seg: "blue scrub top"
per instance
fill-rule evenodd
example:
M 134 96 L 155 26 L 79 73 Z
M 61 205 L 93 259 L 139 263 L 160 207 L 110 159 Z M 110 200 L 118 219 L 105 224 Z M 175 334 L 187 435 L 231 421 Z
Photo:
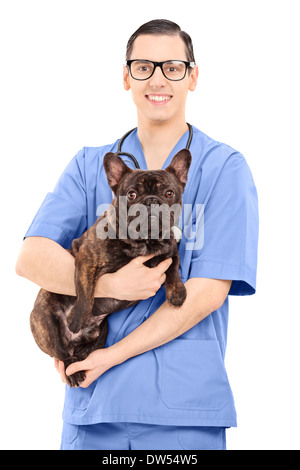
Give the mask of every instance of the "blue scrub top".
M 66 387 L 63 419 L 74 424 L 92 424 L 102 422 L 135 422 L 153 424 L 201 426 L 236 426 L 236 414 L 233 396 L 224 365 L 228 320 L 228 297 L 221 307 L 180 337 L 162 346 L 130 359 L 106 372 L 86 389 Z M 183 282 L 193 277 L 198 277 L 233 280 L 229 295 L 250 295 L 255 293 L 258 233 L 258 216 L 257 193 L 250 170 L 244 157 L 229 146 L 215 141 L 193 127 L 194 134 L 190 149 L 192 156 L 192 161 L 182 202 L 192 209 L 191 224 L 182 217 L 183 236 L 179 245 L 180 271 Z M 102 205 L 111 203 L 112 197 L 103 166 L 103 157 L 108 152 L 117 150 L 118 141 L 113 144 L 97 148 L 84 147 L 69 163 L 52 192 L 48 193 L 25 236 L 42 236 L 52 239 L 66 248 L 95 222 Z M 115 313 L 109 317 L 109 330 L 106 346 L 110 346 L 129 334 L 151 315 L 166 300 L 163 285 L 155 296 L 139 302 L 136 306 Z M 134 154 L 142 169 L 148 169 L 136 129 L 124 142 L 122 150 Z M 175 154 L 187 145 L 188 131 L 179 141 L 162 167 L 166 168 Z M 125 158 L 126 163 L 133 168 L 133 163 Z

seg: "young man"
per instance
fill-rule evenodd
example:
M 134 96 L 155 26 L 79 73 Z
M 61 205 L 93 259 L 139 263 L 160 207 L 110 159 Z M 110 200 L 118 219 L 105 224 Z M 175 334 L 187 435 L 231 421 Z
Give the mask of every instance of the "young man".
M 163 285 L 170 259 L 151 269 L 143 264 L 149 257 L 138 257 L 115 273 L 105 275 L 98 280 L 95 297 L 112 297 L 129 300 L 142 299 L 136 306 L 111 315 L 109 319 L 109 331 L 105 349 L 95 351 L 84 361 L 72 364 L 65 373 L 62 362 L 54 361 L 62 377 L 80 370 L 86 370 L 86 379 L 78 389 L 66 387 L 62 449 L 225 449 L 225 428 L 237 425 L 233 398 L 224 365 L 228 316 L 228 295 L 246 295 L 255 293 L 258 227 L 257 196 L 251 173 L 243 156 L 231 148 L 208 137 L 194 127 L 191 145 L 192 162 L 182 202 L 191 208 L 193 238 L 185 226 L 179 247 L 181 276 L 187 290 L 187 298 L 182 307 L 175 308 L 166 303 Z M 188 135 L 185 113 L 187 93 L 196 89 L 198 74 L 190 37 L 175 24 L 165 20 L 154 20 L 140 27 L 129 40 L 124 75 L 124 90 L 130 90 L 137 109 L 138 128 L 124 140 L 122 151 L 133 154 L 142 169 L 166 168 L 175 153 L 186 146 Z M 97 207 L 111 201 L 112 197 L 102 165 L 104 155 L 110 151 L 116 152 L 118 142 L 98 148 L 84 148 L 72 160 L 59 180 L 53 192 L 48 194 L 26 234 L 17 265 L 18 273 L 52 292 L 75 295 L 74 278 L 74 259 L 65 249 L 97 220 Z M 204 241 L 201 235 L 200 224 L 204 230 Z

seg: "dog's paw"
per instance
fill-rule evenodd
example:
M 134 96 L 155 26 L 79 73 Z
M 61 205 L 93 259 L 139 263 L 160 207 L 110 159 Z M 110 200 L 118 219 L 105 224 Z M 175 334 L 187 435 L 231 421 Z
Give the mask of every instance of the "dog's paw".
M 69 314 L 67 318 L 67 323 L 69 330 L 73 333 L 78 333 L 82 327 L 82 323 L 81 316 L 77 314 L 76 310 L 73 308 Z
M 166 292 L 166 297 L 169 303 L 174 306 L 177 307 L 181 307 L 184 302 L 186 298 L 186 289 L 184 285 L 182 284 L 176 284 L 173 289 Z
M 80 371 L 68 376 L 66 374 L 66 378 L 67 384 L 71 387 L 75 387 L 73 388 L 80 386 L 80 382 L 81 384 L 85 379 L 85 373 L 84 371 Z
M 68 327 L 71 332 L 74 333 L 74 334 L 79 332 L 81 328 L 81 322 L 78 322 L 77 319 L 73 319 L 71 318 L 67 320 Z

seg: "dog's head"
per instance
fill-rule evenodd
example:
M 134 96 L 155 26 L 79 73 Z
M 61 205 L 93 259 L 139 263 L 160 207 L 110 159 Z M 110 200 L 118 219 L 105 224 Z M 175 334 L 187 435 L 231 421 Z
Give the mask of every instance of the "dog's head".
M 106 154 L 104 158 L 104 165 L 109 185 L 116 196 L 114 206 L 117 211 L 117 229 L 122 222 L 126 224 L 130 239 L 156 239 L 169 238 L 168 233 L 180 215 L 182 200 L 182 196 L 186 183 L 191 160 L 191 155 L 189 149 L 183 149 L 174 156 L 169 166 L 164 170 L 133 170 L 128 167 L 119 156 L 113 153 Z

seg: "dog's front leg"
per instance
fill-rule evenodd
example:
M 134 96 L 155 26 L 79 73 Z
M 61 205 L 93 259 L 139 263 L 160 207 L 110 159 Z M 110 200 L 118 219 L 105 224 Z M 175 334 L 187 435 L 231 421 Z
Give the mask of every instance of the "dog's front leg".
M 89 258 L 83 248 L 78 254 L 75 260 L 75 283 L 77 299 L 67 318 L 68 327 L 73 333 L 77 333 L 81 329 L 91 313 L 94 303 L 94 295 L 96 283 L 100 274 L 100 270 L 94 257 Z
M 172 263 L 166 272 L 165 288 L 166 292 L 166 297 L 170 304 L 174 306 L 179 307 L 183 304 L 186 298 L 186 289 L 180 277 L 179 272 L 179 267 L 180 261 L 178 253 L 177 253 L 172 257 L 173 261 Z

